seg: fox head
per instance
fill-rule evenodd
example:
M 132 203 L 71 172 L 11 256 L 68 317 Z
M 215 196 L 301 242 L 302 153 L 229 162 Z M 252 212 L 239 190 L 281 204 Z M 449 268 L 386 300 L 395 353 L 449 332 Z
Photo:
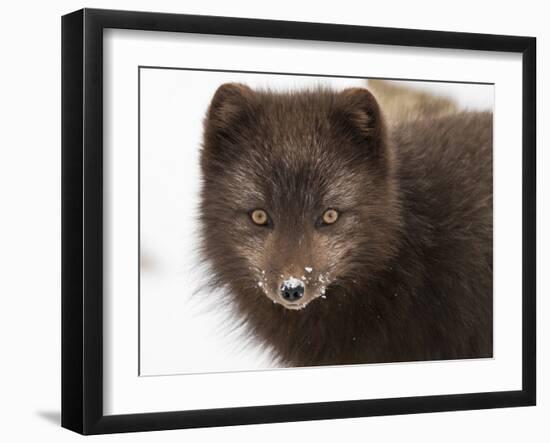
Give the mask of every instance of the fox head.
M 274 309 L 304 310 L 319 299 L 344 296 L 350 287 L 360 288 L 366 280 L 375 279 L 395 252 L 395 232 L 399 223 L 399 213 L 394 180 L 394 161 L 382 114 L 374 97 L 367 89 L 353 88 L 340 91 L 318 89 L 281 93 L 253 90 L 244 85 L 231 83 L 220 86 L 213 97 L 204 121 L 204 135 L 201 156 L 202 182 L 200 215 L 203 254 L 211 265 L 215 284 L 228 286 L 241 303 L 270 303 Z

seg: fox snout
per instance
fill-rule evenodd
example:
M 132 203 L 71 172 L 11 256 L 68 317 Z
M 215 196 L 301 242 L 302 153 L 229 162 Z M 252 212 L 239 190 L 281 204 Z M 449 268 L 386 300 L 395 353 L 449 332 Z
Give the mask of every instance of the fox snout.
M 273 302 L 279 304 L 288 309 L 293 310 L 300 310 L 304 308 L 312 301 L 319 297 L 324 299 L 327 286 L 330 284 L 330 278 L 328 272 L 318 273 L 314 272 L 312 267 L 305 267 L 305 272 L 296 274 L 297 267 L 291 272 L 276 273 L 277 277 L 269 272 L 263 271 L 258 286 Z M 273 280 L 269 277 L 272 276 Z
M 280 294 L 283 299 L 288 302 L 296 302 L 301 299 L 304 295 L 305 289 L 305 285 L 303 281 L 294 277 L 290 277 L 289 279 L 283 281 L 280 288 Z

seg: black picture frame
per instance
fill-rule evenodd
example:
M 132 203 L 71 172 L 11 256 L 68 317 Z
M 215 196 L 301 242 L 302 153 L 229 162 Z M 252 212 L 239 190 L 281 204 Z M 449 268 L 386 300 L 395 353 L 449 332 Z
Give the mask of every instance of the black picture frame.
M 323 419 L 523 406 L 536 404 L 536 38 L 417 30 L 188 15 L 84 9 L 63 16 L 62 21 L 62 426 L 83 434 L 92 434 Z M 119 415 L 103 415 L 103 303 L 102 292 L 103 246 L 103 87 L 103 30 L 108 28 L 325 41 L 508 52 L 522 54 L 523 88 L 522 151 L 523 155 L 522 312 L 522 390 L 331 402 Z

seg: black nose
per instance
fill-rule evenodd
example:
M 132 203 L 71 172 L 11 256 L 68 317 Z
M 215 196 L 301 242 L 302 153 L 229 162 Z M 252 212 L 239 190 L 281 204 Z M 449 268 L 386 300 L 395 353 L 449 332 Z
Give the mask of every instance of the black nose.
M 283 282 L 280 289 L 281 295 L 283 299 L 290 302 L 294 302 L 298 300 L 303 297 L 305 289 L 305 285 L 301 280 L 291 277 Z

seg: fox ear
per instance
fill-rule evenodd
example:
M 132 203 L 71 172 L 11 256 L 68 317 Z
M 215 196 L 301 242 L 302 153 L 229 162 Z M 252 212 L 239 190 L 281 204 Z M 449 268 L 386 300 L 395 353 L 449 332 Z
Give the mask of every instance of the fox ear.
M 205 121 L 205 128 L 213 135 L 218 135 L 224 138 L 230 138 L 235 135 L 238 128 L 249 119 L 251 115 L 252 101 L 254 93 L 248 86 L 237 83 L 227 83 L 220 86 L 215 93 L 209 107 Z
M 374 96 L 367 89 L 361 88 L 351 88 L 343 90 L 340 94 L 341 104 L 337 117 L 341 126 L 348 137 L 361 146 L 368 149 L 364 152 L 370 156 L 383 156 L 385 148 L 386 138 L 385 122 L 378 104 Z

